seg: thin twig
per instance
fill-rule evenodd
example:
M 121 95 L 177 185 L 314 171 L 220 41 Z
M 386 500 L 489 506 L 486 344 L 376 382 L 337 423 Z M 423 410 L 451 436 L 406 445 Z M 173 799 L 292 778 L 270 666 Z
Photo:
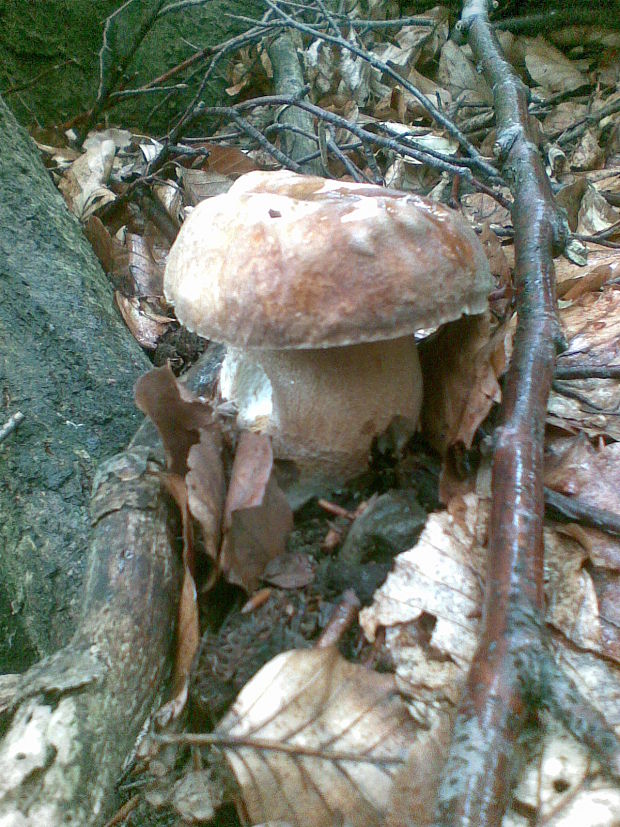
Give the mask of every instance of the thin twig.
M 11 432 L 15 430 L 24 419 L 24 415 L 21 411 L 17 411 L 8 419 L 0 429 L 0 442 L 2 442 Z
M 275 14 L 279 16 L 284 24 L 306 34 L 333 44 L 350 52 L 365 61 L 371 66 L 390 77 L 412 95 L 428 113 L 436 123 L 444 127 L 449 134 L 456 140 L 469 157 L 475 161 L 478 169 L 483 175 L 491 180 L 496 181 L 500 179 L 498 171 L 487 161 L 480 154 L 456 125 L 421 92 L 412 84 L 387 64 L 368 51 L 359 47 L 341 35 L 336 36 L 327 34 L 314 27 L 306 25 L 287 14 L 274 0 L 262 0 Z
M 590 505 L 578 497 L 567 497 L 545 486 L 544 492 L 546 505 L 553 511 L 558 513 L 565 518 L 585 526 L 599 529 L 613 535 L 620 536 L 620 514 Z
M 555 379 L 564 380 L 572 380 L 596 378 L 597 379 L 620 379 L 620 365 L 589 365 L 585 364 L 581 365 L 564 366 L 557 364 L 555 370 Z
M 432 154 L 423 150 L 414 148 L 410 144 L 395 138 L 389 138 L 370 132 L 357 124 L 304 100 L 294 100 L 285 96 L 269 95 L 241 102 L 229 107 L 220 106 L 195 109 L 193 121 L 205 115 L 216 115 L 232 118 L 234 113 L 239 113 L 260 106 L 280 106 L 285 105 L 296 106 L 309 112 L 321 119 L 351 133 L 361 140 L 395 152 L 448 173 L 460 175 L 475 185 L 471 169 L 458 163 L 459 159 L 452 156 L 445 156 L 451 160 L 441 160 L 436 157 L 438 153 Z M 488 188 L 488 192 L 494 197 L 502 197 Z
M 404 765 L 404 757 L 375 756 L 361 750 L 357 752 L 338 751 L 330 748 L 312 747 L 302 744 L 288 743 L 250 736 L 236 736 L 214 733 L 182 733 L 180 734 L 162 734 L 155 736 L 155 740 L 162 744 L 171 744 L 205 746 L 217 746 L 228 749 L 250 748 L 259 751 L 274 751 L 298 757 L 303 756 L 331 762 L 343 761 L 381 766 L 390 765 Z
M 351 589 L 346 589 L 340 601 L 332 613 L 327 624 L 315 644 L 315 648 L 327 648 L 331 646 L 336 645 L 341 641 L 346 631 L 356 622 L 361 605 L 360 601 L 355 592 Z

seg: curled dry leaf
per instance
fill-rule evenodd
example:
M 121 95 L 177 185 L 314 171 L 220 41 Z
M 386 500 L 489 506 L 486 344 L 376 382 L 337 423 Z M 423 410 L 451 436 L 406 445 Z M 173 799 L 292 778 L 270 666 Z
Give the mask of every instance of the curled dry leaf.
M 241 807 L 252 825 L 267 820 L 285 820 L 298 827 L 329 827 L 344 822 L 355 827 L 370 827 L 383 824 L 397 770 L 404 766 L 417 729 L 397 691 L 393 676 L 373 672 L 343 659 L 335 648 L 285 652 L 272 660 L 243 688 L 231 710 L 218 727 L 217 734 L 247 740 L 246 744 L 223 748 L 238 784 Z
M 167 489 L 178 505 L 181 514 L 183 534 L 183 559 L 184 575 L 177 616 L 175 658 L 172 679 L 171 699 L 158 710 L 157 718 L 159 726 L 164 726 L 178 717 L 184 708 L 188 697 L 190 668 L 200 641 L 199 620 L 194 572 L 193 528 L 189 512 L 188 495 L 186 484 L 182 477 L 174 473 L 162 474 L 162 479 Z
M 114 141 L 108 139 L 95 143 L 69 167 L 59 183 L 59 188 L 63 194 L 71 210 L 80 220 L 85 221 L 99 208 L 105 204 L 115 200 L 115 196 L 106 185 L 110 176 L 116 150 Z
M 201 527 L 205 550 L 212 560 L 217 560 L 221 536 L 221 524 L 226 487 L 222 457 L 222 437 L 218 428 L 201 429 L 200 441 L 191 447 L 188 456 L 188 472 L 186 476 L 189 510 Z
M 187 470 L 187 459 L 190 447 L 199 441 L 199 429 L 204 428 L 209 429 L 212 424 L 212 414 L 210 408 L 203 402 L 195 398 L 187 388 L 176 379 L 169 366 L 152 370 L 138 379 L 135 386 L 135 401 L 139 409 L 151 418 L 159 433 L 163 443 L 169 470 L 184 476 Z
M 460 451 L 471 448 L 475 432 L 488 414 L 493 404 L 500 402 L 501 394 L 498 379 L 505 370 L 509 333 L 508 328 L 501 326 L 491 338 L 488 315 L 463 318 L 443 327 L 419 349 L 424 380 L 425 396 L 422 412 L 422 428 L 428 439 L 444 458 L 444 467 L 442 473 L 442 498 L 447 499 L 452 486 L 446 476 L 453 464 L 452 450 Z
M 587 636 L 594 637 L 596 647 L 609 657 L 620 663 L 620 538 L 600 530 L 576 525 L 566 525 L 561 528 L 562 533 L 577 541 L 573 555 L 564 555 L 561 567 L 548 574 L 555 581 L 555 591 L 559 596 L 550 610 L 562 611 L 562 596 L 571 593 L 571 582 L 578 580 L 583 594 L 582 607 L 596 600 L 593 624 L 587 632 L 571 633 L 571 639 L 583 646 L 582 637 Z M 545 484 L 565 496 L 575 496 L 588 505 L 620 514 L 620 443 L 614 443 L 599 449 L 594 448 L 583 434 L 579 436 L 555 440 L 547 454 L 545 464 Z M 579 626 L 578 616 L 583 616 L 583 608 L 576 614 L 570 603 L 566 611 L 573 613 L 575 627 Z
M 125 324 L 140 346 L 148 350 L 154 350 L 157 346 L 159 340 L 168 329 L 173 320 L 148 311 L 148 304 L 135 297 L 128 298 L 119 291 L 115 291 L 115 300 Z
M 286 539 L 292 528 L 293 523 L 292 512 L 284 495 L 278 486 L 273 473 L 273 453 L 269 437 L 251 432 L 243 432 L 239 438 L 224 509 L 223 538 L 220 560 L 222 570 L 229 581 L 240 585 L 249 591 L 257 587 L 261 576 L 268 562 L 284 552 Z
M 395 36 L 395 39 L 401 48 L 409 53 L 408 61 L 411 66 L 429 62 L 435 59 L 439 50 L 447 40 L 449 33 L 449 10 L 444 6 L 436 6 L 418 17 L 423 18 L 423 24 L 419 25 L 414 24 L 403 26 Z M 429 18 L 436 20 L 436 26 L 430 27 L 424 24 Z
M 620 219 L 620 212 L 609 205 L 606 200 L 593 186 L 589 185 L 585 190 L 581 202 L 578 217 L 578 222 L 577 231 L 582 234 L 588 235 L 597 233 L 605 230 L 617 223 Z

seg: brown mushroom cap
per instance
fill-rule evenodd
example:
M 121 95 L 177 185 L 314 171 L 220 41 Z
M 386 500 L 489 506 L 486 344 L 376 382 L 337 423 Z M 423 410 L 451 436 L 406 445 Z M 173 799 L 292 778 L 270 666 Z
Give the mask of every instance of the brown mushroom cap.
M 287 349 L 331 347 L 396 338 L 470 314 L 484 312 L 492 282 L 486 257 L 473 231 L 458 213 L 420 197 L 374 186 L 280 172 L 251 172 L 238 179 L 227 193 L 202 201 L 187 218 L 169 255 L 165 275 L 165 292 L 183 324 L 207 338 L 241 348 Z

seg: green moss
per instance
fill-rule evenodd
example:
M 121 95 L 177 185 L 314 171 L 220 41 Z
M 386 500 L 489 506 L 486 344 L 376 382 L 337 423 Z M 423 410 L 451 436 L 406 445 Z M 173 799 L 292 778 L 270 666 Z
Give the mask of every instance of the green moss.
M 105 18 L 122 4 L 119 0 L 39 0 L 0 0 L 0 90 L 20 121 L 26 126 L 62 124 L 91 108 L 96 96 L 99 80 L 99 53 Z M 227 18 L 226 13 L 254 16 L 261 13 L 261 5 L 249 0 L 218 0 L 165 17 L 157 22 L 133 55 L 132 35 L 155 0 L 140 0 L 127 8 L 118 27 L 118 53 L 129 52 L 132 56 L 122 83 L 130 89 L 156 77 L 192 55 L 197 49 L 216 44 L 246 28 L 246 24 Z M 132 99 L 108 113 L 110 123 L 141 128 L 154 104 L 162 100 L 163 95 L 151 95 Z M 179 92 L 159 110 L 149 125 L 154 132 L 163 132 L 188 97 Z M 225 80 L 220 75 L 207 91 L 206 103 L 213 103 L 223 95 Z

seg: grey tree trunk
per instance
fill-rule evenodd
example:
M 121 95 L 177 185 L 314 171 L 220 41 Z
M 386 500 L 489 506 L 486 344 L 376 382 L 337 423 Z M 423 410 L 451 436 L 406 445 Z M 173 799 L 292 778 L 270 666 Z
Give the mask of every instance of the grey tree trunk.
M 76 220 L 70 215 L 28 137 L 0 99 L 0 379 L 3 419 L 19 409 L 26 416 L 20 427 L 0 444 L 0 574 L 7 613 L 1 619 L 4 669 L 17 669 L 41 654 L 45 656 L 21 676 L 4 676 L 0 687 L 0 823 L 9 827 L 100 826 L 116 805 L 114 785 L 147 715 L 156 705 L 170 667 L 180 583 L 180 563 L 168 531 L 168 511 L 160 489 L 161 458 L 152 426 L 143 428 L 131 447 L 101 465 L 101 460 L 123 447 L 141 419 L 132 402 L 133 381 L 148 365 L 114 309 L 111 290 Z
M 18 671 L 40 656 L 54 651 L 69 639 L 75 627 L 84 576 L 89 536 L 88 504 L 96 464 L 125 446 L 143 419 L 132 402 L 132 384 L 148 367 L 148 362 L 126 329 L 113 303 L 111 288 L 75 218 L 68 211 L 28 135 L 17 124 L 10 110 L 0 101 L 0 423 L 19 410 L 26 416 L 20 427 L 0 444 L 0 665 L 7 671 Z

